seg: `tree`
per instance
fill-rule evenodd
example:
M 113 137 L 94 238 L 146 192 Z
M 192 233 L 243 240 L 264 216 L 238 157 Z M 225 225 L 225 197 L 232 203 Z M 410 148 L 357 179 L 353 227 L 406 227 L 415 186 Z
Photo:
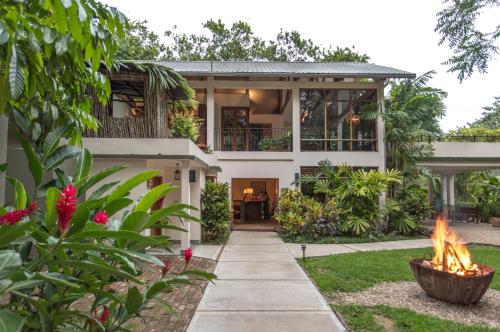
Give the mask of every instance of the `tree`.
M 414 79 L 408 79 L 397 82 L 391 82 L 391 89 L 385 100 L 385 111 L 382 115 L 385 125 L 385 140 L 387 148 L 387 167 L 399 170 L 402 174 L 406 184 L 411 183 L 418 173 L 417 161 L 432 154 L 432 145 L 421 143 L 423 137 L 434 139 L 442 134 L 439 124 L 438 119 L 445 115 L 446 109 L 443 101 L 447 95 L 446 91 L 428 86 L 429 81 L 435 72 L 430 71 Z
M 451 66 L 449 72 L 458 72 L 458 78 L 461 82 L 465 79 L 471 76 L 476 69 L 481 73 L 487 72 L 489 62 L 498 54 L 499 50 L 496 42 L 500 35 L 500 24 L 497 25 L 493 31 L 481 31 L 477 26 L 477 19 L 483 10 L 500 5 L 500 0 L 446 0 L 443 2 L 451 4 L 438 13 L 438 21 L 435 30 L 441 34 L 440 45 L 446 42 L 455 54 L 445 63 Z
M 160 58 L 165 51 L 165 47 L 160 40 L 159 36 L 147 28 L 147 21 L 137 21 L 131 22 L 125 30 L 124 35 L 118 39 L 118 49 L 116 55 L 116 59 L 131 60 L 156 60 Z
M 208 30 L 208 34 L 189 34 L 177 33 L 174 29 L 166 31 L 166 36 L 170 38 L 170 42 L 166 47 L 164 59 L 173 60 L 230 60 L 243 61 L 258 60 L 281 61 L 349 61 L 366 62 L 370 58 L 365 54 L 361 54 L 348 47 L 342 48 L 326 48 L 316 44 L 310 39 L 303 38 L 298 31 L 280 31 L 277 35 L 275 40 L 266 41 L 262 38 L 255 35 L 248 23 L 241 21 L 234 22 L 231 26 L 227 26 L 220 20 L 210 20 L 202 24 L 204 28 Z
M 482 113 L 481 118 L 473 122 L 468 124 L 468 126 L 473 127 L 477 127 L 493 129 L 500 129 L 500 96 L 497 96 L 491 106 L 487 106 L 482 108 L 486 111 Z

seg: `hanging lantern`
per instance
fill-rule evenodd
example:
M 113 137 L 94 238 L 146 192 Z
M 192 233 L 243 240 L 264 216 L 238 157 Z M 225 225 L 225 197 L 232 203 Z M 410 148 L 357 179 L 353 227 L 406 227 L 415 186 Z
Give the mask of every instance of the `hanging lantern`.
M 174 180 L 180 180 L 181 171 L 179 169 L 179 163 L 175 164 L 177 165 L 177 167 L 175 171 L 174 172 Z
M 361 119 L 360 115 L 356 114 L 352 112 L 351 112 L 349 116 L 347 118 L 347 122 L 350 124 L 355 126 L 359 124 L 361 120 Z

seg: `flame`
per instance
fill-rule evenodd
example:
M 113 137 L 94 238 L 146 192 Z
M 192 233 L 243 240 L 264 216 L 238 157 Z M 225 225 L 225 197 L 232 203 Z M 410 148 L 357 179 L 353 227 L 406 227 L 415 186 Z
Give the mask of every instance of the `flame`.
M 460 275 L 472 273 L 477 269 L 477 265 L 472 263 L 470 254 L 466 246 L 459 238 L 455 231 L 449 227 L 448 222 L 439 217 L 436 221 L 435 229 L 431 237 L 434 245 L 435 254 L 432 260 L 433 268 L 439 270 Z

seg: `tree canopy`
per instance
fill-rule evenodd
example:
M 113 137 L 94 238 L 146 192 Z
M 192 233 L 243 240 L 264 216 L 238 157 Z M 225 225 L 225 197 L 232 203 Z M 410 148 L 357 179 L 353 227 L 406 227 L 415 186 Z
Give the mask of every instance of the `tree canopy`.
M 479 119 L 475 120 L 474 122 L 468 124 L 468 126 L 477 128 L 500 129 L 500 96 L 496 96 L 494 99 L 493 105 L 489 106 L 483 107 L 484 111 Z
M 440 44 L 447 43 L 449 47 L 453 50 L 454 54 L 446 63 L 450 65 L 449 72 L 458 72 L 458 77 L 460 81 L 470 77 L 475 70 L 481 73 L 487 72 L 489 62 L 498 54 L 499 49 L 495 42 L 500 38 L 500 24 L 497 24 L 495 28 L 491 31 L 481 31 L 477 24 L 477 20 L 483 10 L 500 5 L 500 0 L 445 0 L 449 5 L 437 14 L 438 20 L 435 30 L 441 34 Z
M 319 61 L 323 62 L 340 61 L 368 62 L 368 55 L 355 51 L 354 47 L 324 47 L 309 39 L 303 38 L 298 31 L 288 31 L 280 30 L 277 34 L 275 39 L 267 41 L 254 33 L 251 26 L 242 20 L 227 25 L 220 20 L 209 20 L 202 24 L 207 33 L 199 34 L 189 34 L 177 32 L 175 27 L 165 32 L 168 41 L 164 45 L 160 40 L 160 36 L 147 29 L 146 21 L 134 21 L 125 32 L 125 36 L 120 38 L 117 58 L 123 59 L 158 60 L 230 60 L 249 61 L 253 60 L 274 61 Z

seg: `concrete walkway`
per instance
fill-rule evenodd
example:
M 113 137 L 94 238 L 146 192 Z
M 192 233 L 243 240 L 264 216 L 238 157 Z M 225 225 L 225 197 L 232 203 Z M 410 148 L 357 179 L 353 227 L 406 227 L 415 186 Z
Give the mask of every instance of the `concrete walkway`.
M 306 244 L 306 257 L 313 257 L 324 256 L 362 251 L 392 250 L 401 249 L 408 249 L 432 247 L 432 240 L 428 239 L 417 239 L 413 240 L 409 240 L 391 241 L 366 243 L 338 244 Z M 296 258 L 301 258 L 302 256 L 301 244 L 293 243 L 286 243 L 287 246 L 292 254 Z
M 215 271 L 218 277 L 214 284 L 209 284 L 188 329 L 188 332 L 224 332 L 228 331 L 249 332 L 260 332 L 283 331 L 289 332 L 316 331 L 346 331 L 319 292 L 296 262 L 287 247 L 275 232 L 233 232 L 221 256 Z

